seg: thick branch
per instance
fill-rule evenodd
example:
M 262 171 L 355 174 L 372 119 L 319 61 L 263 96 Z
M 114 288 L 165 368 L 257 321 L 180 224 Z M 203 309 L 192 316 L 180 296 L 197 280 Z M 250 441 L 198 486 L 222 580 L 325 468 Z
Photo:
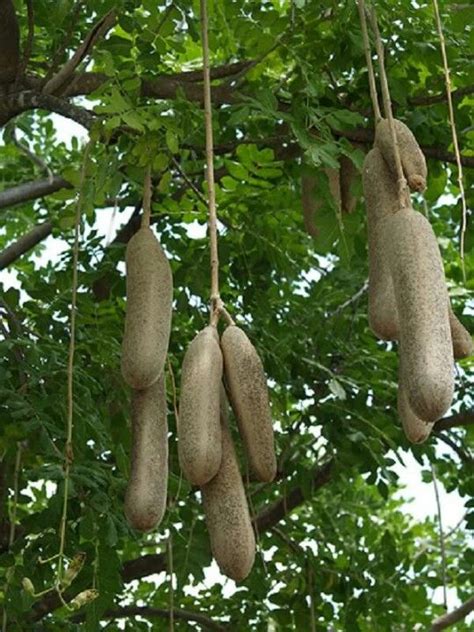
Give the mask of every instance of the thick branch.
M 108 611 L 100 618 L 105 619 L 115 619 L 139 616 L 147 619 L 160 618 L 169 620 L 170 616 L 170 611 L 165 609 L 151 607 L 129 606 L 124 607 Z M 174 609 L 173 612 L 174 619 L 197 623 L 203 628 L 217 632 L 229 632 L 230 628 L 227 626 L 216 622 L 201 613 L 178 609 Z
M 466 618 L 474 609 L 474 596 L 461 605 L 460 607 L 440 617 L 433 622 L 431 628 L 431 632 L 438 632 Z
M 304 503 L 306 497 L 301 487 L 297 486 L 290 490 L 287 494 L 267 507 L 258 515 L 254 521 L 254 525 L 258 533 L 268 530 L 283 519 L 294 509 L 298 506 Z M 313 494 L 329 482 L 331 478 L 331 472 L 333 468 L 333 462 L 331 461 L 314 472 L 312 483 Z
M 48 221 L 38 225 L 0 253 L 0 270 L 2 270 L 18 259 L 21 256 L 37 245 L 52 233 L 52 223 Z
M 42 198 L 64 188 L 72 189 L 73 185 L 63 178 L 59 176 L 55 176 L 51 179 L 48 178 L 24 183 L 1 192 L 0 193 L 0 209 L 8 208 L 31 200 Z
M 434 431 L 438 432 L 456 427 L 458 427 L 474 425 L 474 410 L 458 413 L 442 419 L 436 422 L 434 427 Z
M 50 95 L 41 94 L 35 90 L 27 90 L 9 96 L 0 103 L 0 127 L 17 115 L 29 110 L 36 109 L 43 109 L 49 112 L 53 112 L 75 121 L 87 129 L 90 129 L 95 119 L 94 114 L 85 108 L 77 106 L 62 98 Z
M 445 102 L 447 101 L 447 96 L 446 92 L 435 95 L 422 95 L 409 99 L 409 103 L 412 105 L 430 105 Z M 462 88 L 460 88 L 451 92 L 451 96 L 453 100 L 458 100 L 466 96 L 474 93 L 474 85 L 470 85 Z

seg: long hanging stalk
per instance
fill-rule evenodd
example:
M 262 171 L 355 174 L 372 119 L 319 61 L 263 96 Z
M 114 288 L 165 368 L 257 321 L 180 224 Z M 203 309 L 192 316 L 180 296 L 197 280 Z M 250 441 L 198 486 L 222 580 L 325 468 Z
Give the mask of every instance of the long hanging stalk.
M 467 225 L 467 210 L 466 199 L 463 180 L 463 173 L 462 164 L 455 123 L 454 110 L 452 98 L 452 89 L 444 35 L 442 27 L 441 19 L 437 0 L 433 0 L 436 21 L 439 38 L 443 64 L 446 88 L 450 125 L 452 133 L 453 145 L 458 171 L 458 184 L 461 196 L 462 210 L 462 219 L 460 241 L 460 254 L 462 263 L 463 275 L 465 278 L 464 253 L 464 244 Z
M 74 396 L 74 386 L 73 382 L 76 324 L 78 279 L 78 268 L 80 233 L 80 223 L 87 161 L 92 145 L 90 141 L 85 147 L 81 172 L 80 185 L 75 214 L 75 228 L 73 250 L 73 267 L 72 294 L 70 316 L 70 338 L 67 368 L 67 417 L 66 421 L 67 433 L 64 454 L 64 492 L 62 512 L 60 527 L 60 543 L 57 568 L 56 587 L 59 594 L 64 570 L 64 556 L 66 540 L 66 533 L 68 506 L 68 497 L 71 467 L 74 458 L 73 449 Z

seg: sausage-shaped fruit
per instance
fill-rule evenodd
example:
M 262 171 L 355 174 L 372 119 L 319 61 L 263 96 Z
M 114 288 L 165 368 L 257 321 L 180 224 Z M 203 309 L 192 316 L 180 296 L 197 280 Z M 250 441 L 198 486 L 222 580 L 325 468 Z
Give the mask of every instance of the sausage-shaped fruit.
M 366 156 L 363 167 L 363 186 L 367 217 L 369 265 L 369 287 L 368 291 L 369 309 L 368 314 L 370 327 L 377 337 L 387 340 L 392 340 L 398 338 L 398 319 L 393 284 L 387 261 L 386 245 L 383 241 L 383 228 L 384 218 L 393 214 L 399 210 L 398 193 L 396 183 L 385 162 L 379 149 L 375 147 Z
M 249 463 L 251 474 L 257 479 L 264 482 L 272 481 L 276 474 L 276 461 L 272 421 L 268 395 L 267 382 L 262 363 L 256 350 L 244 332 L 238 326 L 232 325 L 227 327 L 221 338 L 221 346 L 224 358 L 225 381 L 228 388 L 229 398 L 234 411 Z
M 170 335 L 173 287 L 170 265 L 161 246 L 150 228 L 141 228 L 128 242 L 126 256 L 126 275 L 127 297 L 124 339 L 123 337 L 121 367 L 123 376 L 126 382 L 135 389 L 145 389 L 158 379 L 164 368 Z
M 18 70 L 20 58 L 20 35 L 18 21 L 12 0 L 0 0 L 0 85 L 10 83 L 15 80 Z
M 167 409 L 164 372 L 159 379 L 147 389 L 139 391 L 133 391 L 132 400 L 132 447 L 131 472 L 125 496 L 125 513 L 128 521 L 133 528 L 145 532 L 151 530 L 161 522 L 166 507 L 168 472 L 168 440 Z
M 458 319 L 452 310 L 451 306 L 449 306 L 449 316 L 453 346 L 454 358 L 459 359 L 466 358 L 474 354 L 474 345 L 470 334 Z
M 410 209 L 404 209 L 384 220 L 387 257 L 393 281 L 400 328 L 400 348 L 407 399 L 414 414 L 425 422 L 433 422 L 442 417 L 451 404 L 454 389 L 453 370 L 454 361 L 449 318 L 448 297 L 441 257 L 436 239 L 431 226 L 424 216 Z
M 398 414 L 400 419 L 406 436 L 409 441 L 413 443 L 422 443 L 428 438 L 432 430 L 434 423 L 425 422 L 416 416 L 411 409 L 410 405 L 407 398 L 406 387 L 406 377 L 401 360 L 400 364 L 398 392 Z M 403 358 L 404 355 L 400 349 L 400 358 Z
M 215 477 L 201 488 L 202 493 L 205 516 L 210 539 L 212 553 L 222 573 L 237 582 L 241 581 L 247 577 L 253 565 L 255 556 L 255 538 L 251 523 L 245 491 L 227 420 L 227 401 L 224 393 L 221 400 L 222 414 L 222 458 L 219 470 Z
M 178 450 L 180 465 L 186 478 L 191 484 L 200 486 L 206 483 L 217 474 L 221 460 L 220 388 L 223 372 L 223 360 L 216 328 L 208 325 L 193 339 L 186 352 L 182 369 L 178 432 Z
M 423 153 L 415 137 L 409 128 L 401 121 L 394 119 L 395 129 L 403 172 L 411 190 L 422 192 L 426 188 L 427 170 L 426 161 Z M 393 176 L 396 180 L 396 166 L 395 157 L 388 119 L 383 119 L 376 125 L 375 136 L 375 146 L 379 148 Z
M 319 231 L 316 225 L 315 218 L 317 211 L 324 205 L 324 199 L 317 195 L 316 188 L 317 179 L 314 175 L 303 174 L 301 179 L 302 199 L 303 216 L 305 228 L 308 234 L 314 238 L 318 238 Z M 337 209 L 341 209 L 341 196 L 339 170 L 328 168 L 324 170 L 329 182 L 329 189 L 332 197 L 336 205 Z

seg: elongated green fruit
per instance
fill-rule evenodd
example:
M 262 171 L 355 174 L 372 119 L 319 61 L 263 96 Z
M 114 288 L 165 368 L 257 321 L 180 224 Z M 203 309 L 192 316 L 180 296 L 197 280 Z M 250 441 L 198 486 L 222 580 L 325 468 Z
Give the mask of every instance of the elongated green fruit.
M 273 480 L 276 474 L 276 462 L 272 421 L 268 395 L 267 381 L 261 361 L 254 347 L 244 332 L 238 326 L 230 325 L 224 332 L 221 338 L 221 343 L 224 359 L 225 378 L 233 410 L 234 410 L 249 462 L 251 474 L 260 481 L 267 482 Z
M 219 401 L 220 397 L 220 387 L 223 371 L 223 361 L 216 328 L 208 325 L 192 341 L 185 355 L 182 369 L 178 432 L 178 450 L 180 465 L 187 480 L 194 485 L 203 485 L 216 475 L 221 461 L 221 433 Z
M 427 170 L 426 161 L 423 153 L 415 137 L 409 128 L 401 121 L 394 118 L 395 128 L 403 171 L 408 183 L 410 189 L 421 192 L 426 188 Z M 375 146 L 379 148 L 394 178 L 397 177 L 395 157 L 389 125 L 387 119 L 382 119 L 377 125 L 375 133 Z
M 406 388 L 407 399 L 414 414 L 425 422 L 433 422 L 442 417 L 451 404 L 454 386 L 453 373 L 453 352 L 449 318 L 448 297 L 441 257 L 436 239 L 431 226 L 424 216 L 410 209 L 404 209 L 385 219 L 387 256 L 393 281 L 400 326 L 400 350 Z
M 20 37 L 18 21 L 12 0 L 0 0 L 0 85 L 10 83 L 15 80 L 18 70 L 20 59 Z
M 164 372 L 158 380 L 147 389 L 133 392 L 132 399 L 132 447 L 131 472 L 125 496 L 125 513 L 128 521 L 133 528 L 145 532 L 151 530 L 161 522 L 166 507 L 168 472 L 168 440 L 167 409 Z
M 375 147 L 366 156 L 363 167 L 363 186 L 367 217 L 369 264 L 369 325 L 377 337 L 386 340 L 392 340 L 398 338 L 398 317 L 392 279 L 387 261 L 386 245 L 384 241 L 383 220 L 394 213 L 399 209 L 398 195 L 396 183 L 385 162 L 379 149 Z
M 402 360 L 405 354 L 400 349 L 400 364 L 398 394 L 398 412 L 400 420 L 406 436 L 410 442 L 418 444 L 424 442 L 429 436 L 435 423 L 425 422 L 416 416 L 413 412 L 408 401 L 407 394 L 406 375 L 403 366 Z
M 170 334 L 173 290 L 171 269 L 163 249 L 150 228 L 141 228 L 130 240 L 127 247 L 126 260 L 127 303 L 126 308 L 125 329 L 122 347 L 122 359 L 121 366 L 123 377 L 128 384 L 138 390 L 147 388 L 156 381 L 163 371 L 168 347 Z
M 221 402 L 222 440 L 222 458 L 219 470 L 215 477 L 201 488 L 207 527 L 209 532 L 212 553 L 222 573 L 237 582 L 241 581 L 247 577 L 253 565 L 255 556 L 255 538 L 251 523 L 245 491 L 227 420 L 227 403 L 224 391 Z

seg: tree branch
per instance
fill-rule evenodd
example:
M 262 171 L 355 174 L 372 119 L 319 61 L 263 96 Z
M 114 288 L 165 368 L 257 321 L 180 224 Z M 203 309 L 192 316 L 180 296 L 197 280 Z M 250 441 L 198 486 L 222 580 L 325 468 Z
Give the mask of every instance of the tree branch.
M 410 98 L 408 101 L 411 105 L 430 105 L 445 102 L 447 101 L 447 96 L 446 92 L 435 95 L 421 95 L 417 97 Z M 470 85 L 455 90 L 451 92 L 451 96 L 453 100 L 458 100 L 466 96 L 474 93 L 474 85 Z
M 472 597 L 465 602 L 458 608 L 436 619 L 431 626 L 431 632 L 438 632 L 466 618 L 474 609 L 474 597 Z
M 458 427 L 474 425 L 474 410 L 470 411 L 466 411 L 449 416 L 442 419 L 436 422 L 434 426 L 434 431 L 438 432 L 456 427 Z
M 145 618 L 157 618 L 170 619 L 170 611 L 165 609 L 143 606 L 128 606 L 108 611 L 100 618 L 105 619 L 115 619 L 139 616 Z M 180 609 L 173 609 L 173 615 L 175 619 L 184 621 L 197 623 L 203 628 L 217 632 L 230 632 L 229 626 L 215 622 L 204 614 Z
M 2 270 L 18 259 L 21 256 L 37 245 L 52 233 L 52 223 L 48 221 L 34 227 L 33 229 L 24 235 L 0 253 L 0 270 Z
M 69 189 L 74 188 L 72 184 L 60 176 L 55 176 L 50 180 L 49 178 L 32 181 L 24 183 L 1 192 L 0 193 L 0 209 L 8 208 L 32 200 L 42 198 L 58 191 L 64 188 Z
M 49 112 L 53 112 L 75 121 L 86 129 L 90 129 L 95 119 L 94 114 L 85 108 L 76 105 L 56 96 L 41 94 L 35 90 L 26 90 L 9 96 L 0 102 L 0 127 L 17 115 L 29 110 L 36 109 L 43 109 Z
M 52 78 L 47 81 L 42 90 L 42 94 L 53 94 L 58 92 L 69 80 L 80 63 L 88 56 L 96 42 L 106 34 L 115 23 L 115 10 L 111 10 L 97 22 L 86 36 L 84 40 L 78 49 L 60 70 Z

